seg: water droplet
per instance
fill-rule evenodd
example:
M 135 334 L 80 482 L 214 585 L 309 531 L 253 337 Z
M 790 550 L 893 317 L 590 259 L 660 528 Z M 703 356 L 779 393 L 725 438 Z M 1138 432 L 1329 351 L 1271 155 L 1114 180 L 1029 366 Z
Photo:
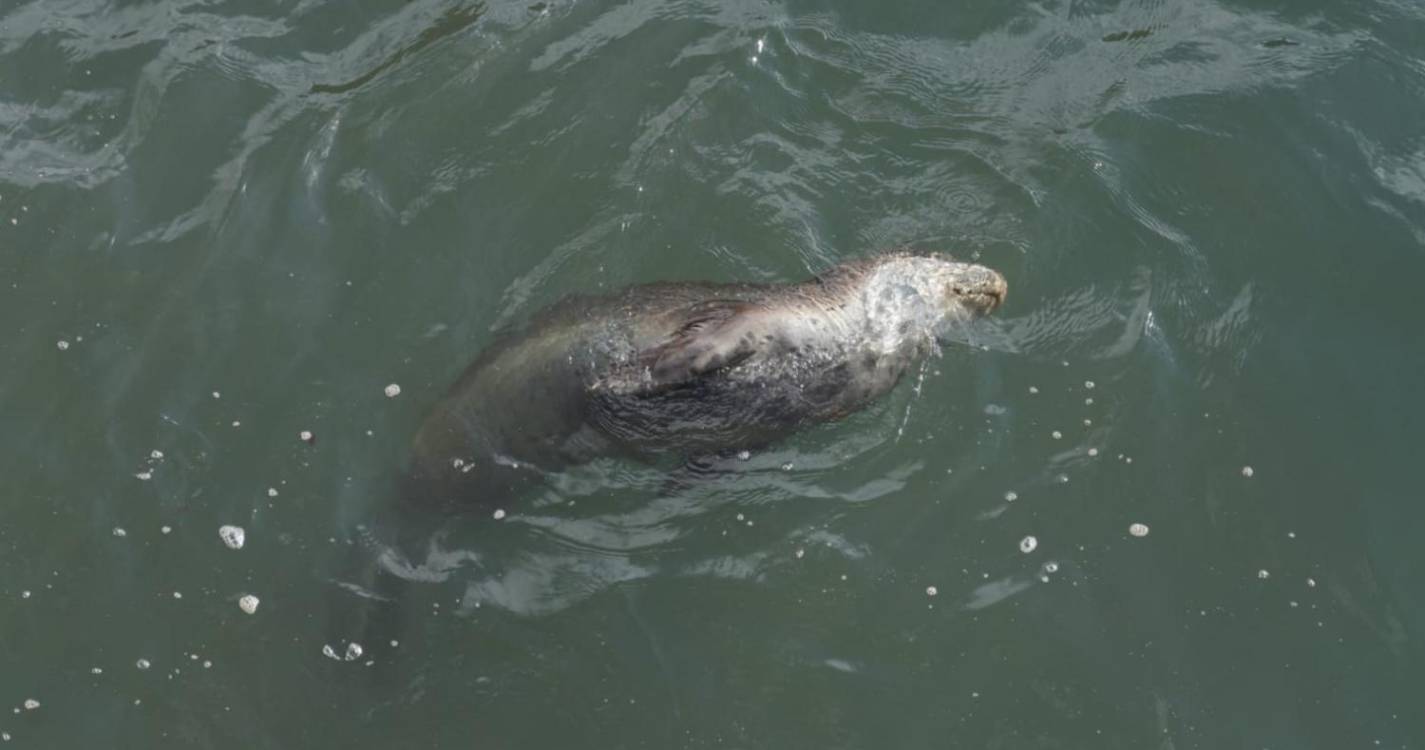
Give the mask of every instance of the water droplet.
M 1129 530 L 1130 535 L 1141 538 L 1148 536 L 1150 529 L 1146 524 L 1140 523 L 1134 523 L 1130 525 Z
M 1270 573 L 1266 569 L 1262 569 L 1257 572 L 1257 577 L 1264 580 L 1270 577 Z
M 215 399 L 219 399 L 222 397 L 221 396 L 220 392 L 215 390 L 211 394 L 212 398 Z
M 1062 432 L 1056 430 L 1051 433 L 1052 439 L 1058 440 L 1062 438 Z
M 277 497 L 279 493 L 275 487 L 269 487 L 267 491 L 267 496 L 271 498 Z
M 1004 493 L 1004 499 L 1008 502 L 1012 502 L 1018 499 L 1018 496 L 1016 492 L 1011 490 Z
M 401 389 L 399 385 L 395 383 L 391 383 L 385 387 L 384 392 L 387 397 L 392 398 L 396 397 L 401 393 Z
M 314 444 L 315 440 L 314 434 L 308 430 L 303 430 L 299 432 L 299 439 L 303 442 L 309 444 Z
M 62 351 L 66 350 L 70 347 L 70 343 L 66 340 L 58 340 L 56 344 L 57 348 Z
M 225 525 L 220 527 L 219 531 L 219 535 L 223 542 L 231 549 L 237 550 L 243 548 L 245 541 L 245 532 L 243 528 L 232 525 Z
M 506 512 L 502 509 L 498 509 L 493 512 L 492 516 L 496 520 L 503 520 L 506 516 Z
M 142 481 L 149 481 L 152 477 L 152 472 L 148 470 L 143 470 L 138 472 L 133 475 L 137 478 Z
M 154 460 L 162 460 L 164 457 L 164 453 L 161 451 L 156 449 L 151 451 L 150 457 Z
M 1254 469 L 1250 466 L 1243 466 L 1241 470 L 1241 475 L 1246 478 L 1251 478 L 1254 474 Z
M 1052 574 L 1057 572 L 1059 568 L 1057 562 L 1053 561 L 1047 561 L 1043 567 L 1043 571 L 1048 574 Z
M 172 532 L 172 527 L 165 525 L 160 528 L 161 533 L 166 535 Z
M 1087 389 L 1094 389 L 1095 385 L 1094 381 L 1088 380 L 1084 382 L 1084 387 Z
M 1035 386 L 1030 386 L 1027 391 L 1031 394 L 1035 394 L 1039 393 L 1039 389 Z
M 260 603 L 258 597 L 249 594 L 241 597 L 238 603 L 241 610 L 250 615 L 254 614 L 257 610 Z
M 32 698 L 24 699 L 23 706 L 25 710 L 34 710 L 40 707 L 40 702 Z
M 1087 455 L 1091 457 L 1097 456 L 1099 452 L 1097 448 L 1089 448 L 1087 451 Z
M 121 537 L 126 537 L 127 533 L 126 530 L 120 527 L 115 527 L 112 531 L 113 536 L 123 538 Z
M 141 658 L 136 661 L 136 667 L 140 670 L 147 670 L 151 667 L 151 662 L 145 658 Z
M 1307 578 L 1306 581 L 1307 586 L 1313 588 L 1317 585 L 1315 580 L 1312 578 Z
M 1033 535 L 1024 537 L 1020 542 L 1019 547 L 1021 552 L 1027 554 L 1033 552 L 1037 547 L 1038 541 Z
M 346 661 L 353 661 L 359 658 L 363 653 L 363 648 L 359 643 L 353 642 L 348 644 L 344 657 Z
M 938 590 L 936 586 L 930 585 L 932 586 L 927 586 L 926 591 L 927 596 L 935 597 L 938 593 Z

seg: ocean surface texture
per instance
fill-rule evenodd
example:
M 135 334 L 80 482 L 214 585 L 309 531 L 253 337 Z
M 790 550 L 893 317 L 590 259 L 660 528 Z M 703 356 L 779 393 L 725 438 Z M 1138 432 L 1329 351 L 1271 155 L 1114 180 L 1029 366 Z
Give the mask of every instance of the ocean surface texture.
M 1425 6 L 1413 0 L 830 0 L 0 0 L 0 748 L 862 748 L 1425 749 Z M 1006 306 L 958 334 L 870 410 L 749 451 L 693 479 L 668 463 L 606 459 L 562 472 L 495 512 L 392 521 L 399 476 L 418 423 L 481 348 L 554 301 L 662 279 L 788 282 L 893 246 L 938 251 L 998 268 L 1010 282 Z

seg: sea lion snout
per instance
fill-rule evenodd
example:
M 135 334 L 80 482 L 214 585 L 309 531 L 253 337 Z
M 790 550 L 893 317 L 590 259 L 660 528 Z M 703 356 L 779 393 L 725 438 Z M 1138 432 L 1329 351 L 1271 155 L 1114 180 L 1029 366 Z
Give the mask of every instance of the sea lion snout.
M 984 315 L 992 312 L 1004 302 L 1007 294 L 1007 282 L 1001 274 L 994 270 L 984 266 L 969 264 L 962 264 L 952 274 L 950 282 L 950 292 L 952 297 L 978 314 Z

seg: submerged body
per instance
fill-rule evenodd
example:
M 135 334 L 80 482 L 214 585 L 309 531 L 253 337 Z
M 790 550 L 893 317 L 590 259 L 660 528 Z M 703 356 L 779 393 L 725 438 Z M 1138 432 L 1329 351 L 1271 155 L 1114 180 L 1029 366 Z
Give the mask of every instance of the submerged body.
M 944 328 L 994 310 L 1006 295 L 1004 278 L 990 269 L 929 256 L 890 254 L 845 263 L 812 280 L 791 284 L 658 283 L 631 287 L 608 297 L 567 299 L 479 355 L 427 418 L 416 435 L 408 474 L 412 499 L 444 507 L 497 502 L 538 474 L 610 455 L 645 456 L 658 453 L 703 454 L 764 445 L 804 425 L 841 418 L 891 390 L 907 370 L 929 351 Z

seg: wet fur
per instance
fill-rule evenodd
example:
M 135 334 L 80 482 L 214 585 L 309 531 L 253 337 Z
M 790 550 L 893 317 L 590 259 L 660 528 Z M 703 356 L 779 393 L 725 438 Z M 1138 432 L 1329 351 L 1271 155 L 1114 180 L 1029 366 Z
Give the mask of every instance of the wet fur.
M 422 426 L 414 442 L 408 485 L 422 503 L 446 507 L 502 502 L 542 473 L 607 455 L 642 456 L 670 452 L 687 455 L 769 444 L 808 423 L 834 420 L 858 409 L 893 388 L 905 371 L 932 347 L 931 319 L 973 317 L 968 301 L 981 290 L 971 284 L 991 283 L 1003 295 L 1003 280 L 986 269 L 936 259 L 890 253 L 844 264 L 815 279 L 791 284 L 656 283 L 631 287 L 607 297 L 578 297 L 556 305 L 492 345 L 469 366 Z M 888 301 L 917 303 L 922 319 L 901 320 L 881 309 Z

